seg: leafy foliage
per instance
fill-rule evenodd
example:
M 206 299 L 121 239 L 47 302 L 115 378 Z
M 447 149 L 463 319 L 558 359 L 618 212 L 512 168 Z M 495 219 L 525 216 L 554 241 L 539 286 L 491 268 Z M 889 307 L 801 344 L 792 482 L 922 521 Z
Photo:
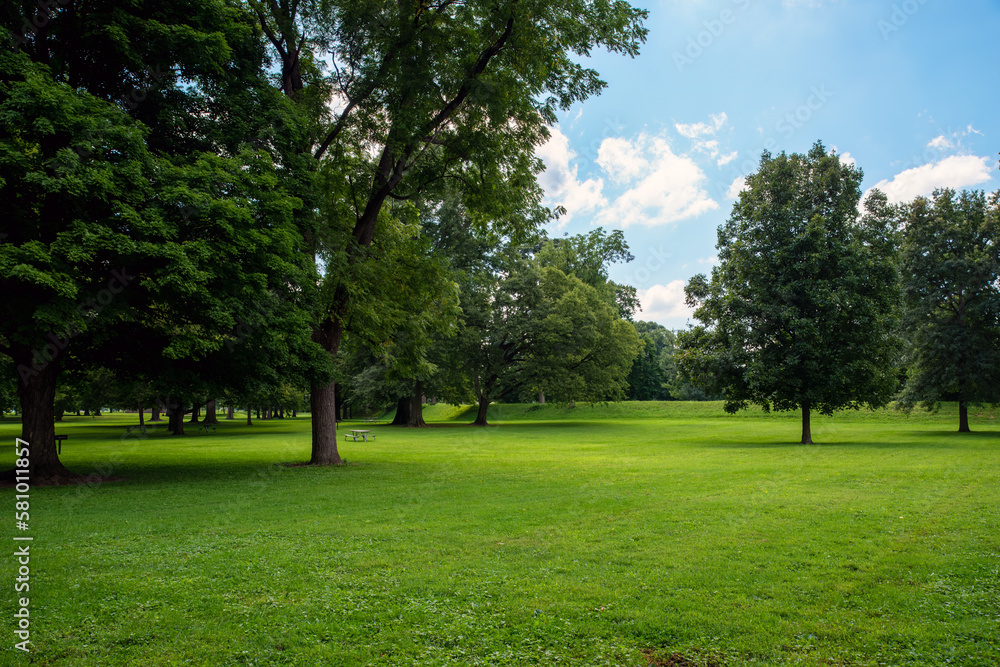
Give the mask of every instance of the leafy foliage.
M 988 197 L 983 193 L 943 190 L 935 193 L 932 200 L 919 198 L 908 206 L 903 247 L 903 270 L 906 308 L 904 321 L 907 343 L 907 381 L 899 403 L 909 409 L 918 402 L 931 409 L 940 400 L 954 396 L 966 410 L 969 404 L 1000 401 L 1000 192 Z M 968 430 L 967 415 L 963 411 L 961 429 Z
M 758 172 L 750 175 L 728 221 L 718 230 L 719 263 L 709 280 L 701 274 L 690 281 L 685 292 L 701 324 L 679 335 L 682 351 L 677 360 L 686 375 L 711 390 L 724 392 L 727 411 L 737 411 L 752 403 L 782 411 L 803 407 L 804 441 L 808 441 L 808 411 L 813 408 L 827 415 L 840 408 L 881 407 L 895 394 L 900 292 L 894 212 L 880 192 L 873 193 L 865 203 L 865 214 L 859 214 L 861 171 L 844 164 L 818 142 L 807 155 L 763 154 Z

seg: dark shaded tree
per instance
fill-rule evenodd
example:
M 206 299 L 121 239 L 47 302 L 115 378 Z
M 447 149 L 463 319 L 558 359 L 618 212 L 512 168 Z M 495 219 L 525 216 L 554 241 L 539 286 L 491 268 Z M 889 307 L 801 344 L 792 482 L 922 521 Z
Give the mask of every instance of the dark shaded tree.
M 957 192 L 948 189 L 935 192 L 932 199 L 918 198 L 906 208 L 902 269 L 905 298 L 904 332 L 907 343 L 906 363 L 907 380 L 900 399 L 901 407 L 909 409 L 918 403 L 931 410 L 940 401 L 954 397 L 959 403 L 959 432 L 970 432 L 968 410 L 970 405 L 1000 402 L 1000 192 L 989 196 L 981 192 Z
M 669 386 L 676 372 L 673 358 L 675 342 L 675 334 L 658 323 L 640 321 L 633 323 L 643 345 L 627 376 L 628 388 L 627 400 L 642 401 L 660 401 L 672 399 Z

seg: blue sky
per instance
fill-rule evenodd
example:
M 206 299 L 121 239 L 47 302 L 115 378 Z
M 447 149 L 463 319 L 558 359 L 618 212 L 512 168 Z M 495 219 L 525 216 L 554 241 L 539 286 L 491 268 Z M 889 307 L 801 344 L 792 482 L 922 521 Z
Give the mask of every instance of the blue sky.
M 908 201 L 937 187 L 1000 189 L 997 155 L 1000 148 L 1000 0 L 666 0 L 632 3 L 650 10 L 648 39 L 637 59 L 596 52 L 588 61 L 608 84 L 604 92 L 563 114 L 550 142 L 537 151 L 548 166 L 541 179 L 549 205 L 564 204 L 569 214 L 548 229 L 552 235 L 584 233 L 597 226 L 624 230 L 636 261 L 612 268 L 611 279 L 638 287 L 644 310 L 636 318 L 657 321 L 671 328 L 684 328 L 691 317 L 683 302 L 683 284 L 696 273 L 709 272 L 715 259 L 716 228 L 727 219 L 744 175 L 755 170 L 762 150 L 804 152 L 818 139 L 864 170 L 864 188 L 880 187 L 895 201 Z

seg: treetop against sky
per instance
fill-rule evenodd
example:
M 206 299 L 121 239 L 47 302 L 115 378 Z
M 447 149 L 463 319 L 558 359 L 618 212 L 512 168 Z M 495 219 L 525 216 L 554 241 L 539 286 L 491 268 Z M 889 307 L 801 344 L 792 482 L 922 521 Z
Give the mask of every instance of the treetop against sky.
M 663 0 L 633 3 L 649 10 L 649 37 L 635 60 L 597 52 L 589 61 L 609 84 L 603 94 L 563 112 L 549 142 L 537 151 L 548 168 L 541 178 L 548 204 L 566 206 L 567 213 L 550 231 L 579 233 L 597 225 L 624 229 L 637 260 L 614 268 L 610 279 L 638 287 L 644 310 L 637 317 L 681 329 L 691 317 L 684 303 L 683 282 L 716 264 L 716 228 L 727 219 L 745 176 L 756 170 L 762 152 L 805 152 L 818 139 L 864 171 L 862 189 L 882 188 L 895 204 L 943 187 L 994 190 L 1000 186 L 996 157 L 1000 124 L 995 112 L 1000 96 L 995 85 L 1000 59 L 994 40 L 1000 25 L 1000 5 L 986 0 L 970 0 L 957 12 L 954 4 L 931 0 L 782 0 Z

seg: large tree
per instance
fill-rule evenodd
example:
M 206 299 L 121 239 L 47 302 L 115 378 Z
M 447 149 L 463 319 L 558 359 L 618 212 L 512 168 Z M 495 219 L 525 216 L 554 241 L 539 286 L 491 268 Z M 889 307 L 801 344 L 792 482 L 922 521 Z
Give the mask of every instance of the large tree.
M 953 399 L 959 402 L 959 432 L 969 432 L 968 407 L 983 402 L 1000 402 L 1000 192 L 987 197 L 983 192 L 956 192 L 946 189 L 934 193 L 933 199 L 917 198 L 907 209 L 903 248 L 903 276 L 905 295 L 904 327 L 907 343 L 907 381 L 899 403 L 907 409 L 920 402 L 930 410 L 941 400 Z
M 75 358 L 86 362 L 100 351 L 113 357 L 124 343 L 146 342 L 128 366 L 108 364 L 122 374 L 141 364 L 203 359 L 228 343 L 240 318 L 251 318 L 267 290 L 296 292 L 301 254 L 292 215 L 297 200 L 279 188 L 271 158 L 244 143 L 263 107 L 282 101 L 262 80 L 263 49 L 256 23 L 236 6 L 223 1 L 121 4 L 96 0 L 72 4 L 7 3 L 0 13 L 14 48 L 0 50 L 0 196 L 7 207 L 0 251 L 0 291 L 5 292 L 0 320 L 0 352 L 14 359 L 24 419 L 21 436 L 32 445 L 31 468 L 35 478 L 68 479 L 71 475 L 58 460 L 53 435 L 53 401 L 60 368 Z
M 728 221 L 718 231 L 719 264 L 710 277 L 694 276 L 685 289 L 700 324 L 678 336 L 682 350 L 677 361 L 686 374 L 715 391 L 724 391 L 726 411 L 734 412 L 752 403 L 779 410 L 802 409 L 802 443 L 812 443 L 810 416 L 814 409 L 827 415 L 838 409 L 883 406 L 896 392 L 898 351 L 897 333 L 900 295 L 894 213 L 883 194 L 875 192 L 866 200 L 864 215 L 859 212 L 861 172 L 816 143 L 807 155 L 763 154 L 758 171 L 750 175 Z
M 354 264 L 368 261 L 367 249 L 378 236 L 386 203 L 392 199 L 424 197 L 449 182 L 457 186 L 478 223 L 517 236 L 548 218 L 535 177 L 542 167 L 533 150 L 546 139 L 557 112 L 605 87 L 595 71 L 582 66 L 577 59 L 600 47 L 634 56 L 647 31 L 641 25 L 647 13 L 621 0 L 448 0 L 388 3 L 371 0 L 253 0 L 252 5 L 272 46 L 280 70 L 274 82 L 300 108 L 313 131 L 304 135 L 298 150 L 333 164 L 326 166 L 328 177 L 317 196 L 327 202 L 322 222 L 343 233 L 314 235 L 311 252 L 328 267 L 334 262 Z M 332 355 L 336 355 L 362 290 L 341 280 L 348 273 L 327 272 L 312 336 Z M 312 386 L 312 464 L 340 464 L 336 444 L 334 383 L 318 381 Z M 328 53 L 332 66 L 325 73 L 320 65 Z

